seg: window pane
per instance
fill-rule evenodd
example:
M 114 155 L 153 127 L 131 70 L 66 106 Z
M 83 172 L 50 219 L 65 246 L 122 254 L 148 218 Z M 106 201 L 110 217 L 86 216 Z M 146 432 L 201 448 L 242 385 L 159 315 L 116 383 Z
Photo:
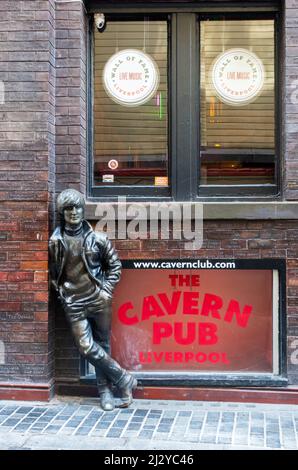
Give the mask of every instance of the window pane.
M 167 21 L 157 21 L 145 19 L 140 21 L 108 21 L 105 31 L 101 33 L 94 28 L 94 182 L 97 185 L 137 185 L 168 186 L 168 176 L 168 68 Z
M 274 20 L 256 20 L 214 21 L 201 21 L 201 176 L 201 184 L 229 185 L 274 184 L 275 150 L 275 129 L 274 24 Z

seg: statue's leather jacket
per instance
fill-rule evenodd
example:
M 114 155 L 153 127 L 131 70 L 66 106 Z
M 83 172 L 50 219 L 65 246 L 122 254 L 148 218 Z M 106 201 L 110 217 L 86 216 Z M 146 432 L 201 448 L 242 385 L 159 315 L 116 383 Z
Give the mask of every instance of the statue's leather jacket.
M 90 276 L 105 293 L 108 297 L 112 297 L 113 289 L 120 279 L 121 271 L 121 263 L 116 252 L 106 234 L 102 232 L 95 232 L 87 221 L 83 219 L 83 235 L 82 256 L 86 269 Z M 63 233 L 60 226 L 56 228 L 51 237 L 49 243 L 50 269 L 51 283 L 55 290 L 59 292 L 59 288 L 61 284 L 62 275 L 66 260 L 67 250 L 67 246 L 63 238 Z

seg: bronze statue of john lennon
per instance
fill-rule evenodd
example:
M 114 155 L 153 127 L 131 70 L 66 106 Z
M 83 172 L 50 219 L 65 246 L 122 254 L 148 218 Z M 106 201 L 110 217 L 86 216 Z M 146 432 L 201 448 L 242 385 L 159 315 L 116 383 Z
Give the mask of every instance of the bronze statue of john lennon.
M 137 385 L 137 380 L 117 363 L 111 356 L 110 338 L 111 332 L 112 308 L 112 296 L 115 285 L 119 282 L 121 271 L 121 263 L 114 248 L 104 232 L 94 232 L 91 226 L 84 218 L 85 201 L 83 195 L 74 189 L 68 189 L 59 194 L 57 201 L 57 206 L 61 222 L 52 235 L 49 242 L 51 283 L 59 297 L 76 344 L 81 354 L 95 367 L 100 403 L 103 410 L 110 411 L 115 407 L 112 384 L 118 388 L 121 402 L 120 407 L 128 407 L 132 402 L 132 393 Z

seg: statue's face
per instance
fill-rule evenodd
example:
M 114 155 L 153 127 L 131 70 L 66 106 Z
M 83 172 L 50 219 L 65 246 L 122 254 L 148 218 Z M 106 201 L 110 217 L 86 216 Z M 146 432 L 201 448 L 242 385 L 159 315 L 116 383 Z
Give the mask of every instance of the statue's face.
M 83 207 L 74 205 L 72 206 L 66 207 L 64 210 L 64 219 L 65 223 L 72 226 L 76 226 L 80 224 L 82 222 L 83 218 Z

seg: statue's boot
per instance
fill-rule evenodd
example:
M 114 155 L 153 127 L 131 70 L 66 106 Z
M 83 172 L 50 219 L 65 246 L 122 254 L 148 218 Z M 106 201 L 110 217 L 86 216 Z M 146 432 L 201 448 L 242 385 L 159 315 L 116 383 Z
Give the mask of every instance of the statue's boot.
M 132 394 L 133 390 L 137 387 L 137 380 L 129 373 L 126 370 L 122 369 L 118 363 L 105 352 L 100 361 L 100 365 L 103 372 L 110 380 L 114 384 L 116 385 L 120 393 L 121 404 L 120 407 L 128 407 L 132 403 L 133 399 Z
M 99 400 L 101 408 L 105 411 L 113 411 L 115 407 L 114 398 L 113 394 L 107 382 L 105 383 L 99 383 L 97 384 L 99 396 Z
M 95 369 L 96 373 L 96 377 L 97 387 L 99 395 L 99 399 L 101 408 L 105 411 L 111 411 L 115 408 L 114 397 L 107 378 L 103 372 L 101 368 L 97 367 Z
M 135 388 L 137 388 L 137 380 L 130 374 L 126 372 L 125 376 L 117 383 L 117 386 L 120 393 L 120 397 L 121 403 L 119 407 L 122 408 L 126 408 L 132 403 L 133 399 L 132 393 Z

